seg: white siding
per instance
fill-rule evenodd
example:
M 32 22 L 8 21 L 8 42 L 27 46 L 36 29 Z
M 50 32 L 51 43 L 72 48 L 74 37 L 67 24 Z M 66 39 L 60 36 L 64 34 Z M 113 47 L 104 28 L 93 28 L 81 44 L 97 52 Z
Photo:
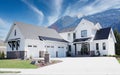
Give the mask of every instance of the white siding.
M 25 43 L 24 45 L 24 40 L 23 36 L 20 31 L 18 27 L 15 25 L 12 30 L 8 38 L 8 40 L 13 39 L 20 38 L 20 47 L 18 47 L 18 49 L 19 51 L 23 51 L 24 49 Z M 10 47 L 7 42 L 7 51 L 12 51 L 12 47 L 11 49 Z M 16 36 L 14 36 L 14 32 L 16 29 Z M 16 50 L 15 48 L 14 50 Z
M 115 45 L 113 37 L 112 33 L 111 35 L 110 33 L 109 37 L 108 41 L 109 39 L 108 43 L 109 43 L 108 55 L 115 55 Z
M 108 55 L 108 51 L 109 47 L 108 40 L 98 40 L 94 41 L 94 42 L 93 46 L 94 44 L 94 49 L 96 53 L 96 43 L 100 44 L 99 45 L 99 50 L 101 55 Z M 105 43 L 106 45 L 106 50 L 103 50 L 103 45 L 101 44 Z
M 25 50 L 27 51 L 27 55 L 28 59 L 30 56 L 35 57 L 39 57 L 39 51 L 46 51 L 47 50 L 51 57 L 56 57 L 56 52 L 57 50 L 59 54 L 58 57 L 65 57 L 66 55 L 66 50 L 67 52 L 66 46 L 67 48 L 67 43 L 62 42 L 48 41 L 42 41 L 38 40 L 26 39 L 25 44 Z M 28 47 L 28 45 L 33 45 L 31 46 L 33 47 Z M 34 46 L 33 48 L 34 45 L 38 46 L 35 48 Z M 63 48 L 58 48 L 58 47 L 62 47 Z M 62 51 L 64 52 L 61 52 Z

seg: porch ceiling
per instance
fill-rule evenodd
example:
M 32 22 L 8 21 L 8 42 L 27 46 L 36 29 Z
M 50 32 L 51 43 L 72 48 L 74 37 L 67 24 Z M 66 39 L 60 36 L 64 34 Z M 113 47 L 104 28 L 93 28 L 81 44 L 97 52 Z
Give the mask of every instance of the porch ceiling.
M 76 39 L 72 42 L 74 43 L 78 43 L 89 42 L 91 39 L 91 37 L 87 37 L 89 38 L 82 38 Z

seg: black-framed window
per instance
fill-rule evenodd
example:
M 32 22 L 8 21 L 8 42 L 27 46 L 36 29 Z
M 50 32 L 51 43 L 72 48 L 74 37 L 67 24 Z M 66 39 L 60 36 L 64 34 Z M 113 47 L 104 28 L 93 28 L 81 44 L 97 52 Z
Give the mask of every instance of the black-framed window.
M 99 43 L 96 43 L 96 50 L 99 50 Z
M 14 36 L 16 36 L 16 29 L 14 32 Z
M 81 37 L 87 37 L 87 30 L 82 30 L 81 33 Z
M 105 42 L 101 45 L 103 46 L 103 50 L 106 50 L 106 43 Z
M 76 37 L 76 33 L 73 33 L 73 39 L 77 38 Z

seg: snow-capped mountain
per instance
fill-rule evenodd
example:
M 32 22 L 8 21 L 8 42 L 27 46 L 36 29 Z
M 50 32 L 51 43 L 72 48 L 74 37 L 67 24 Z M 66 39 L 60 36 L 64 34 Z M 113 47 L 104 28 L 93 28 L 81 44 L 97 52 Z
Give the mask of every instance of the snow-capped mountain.
M 54 23 L 50 26 L 48 27 L 56 29 L 58 32 L 64 29 L 70 27 L 68 28 L 76 26 L 80 21 L 82 18 L 89 20 L 95 23 L 99 22 L 102 26 L 103 27 L 112 27 L 114 29 L 118 29 L 120 33 L 120 9 L 112 9 L 110 10 L 109 10 L 99 13 L 87 16 L 85 16 L 81 18 L 75 17 L 65 16 L 59 19 Z

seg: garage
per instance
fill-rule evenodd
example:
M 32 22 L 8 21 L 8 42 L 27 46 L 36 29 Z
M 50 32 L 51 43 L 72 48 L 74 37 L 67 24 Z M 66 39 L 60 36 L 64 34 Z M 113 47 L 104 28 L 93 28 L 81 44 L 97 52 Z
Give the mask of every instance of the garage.
M 47 47 L 47 50 L 50 55 L 50 57 L 56 57 L 56 52 L 54 48 L 55 47 Z
M 65 57 L 66 56 L 66 52 L 64 48 L 65 47 L 58 47 L 58 57 Z
M 33 57 L 38 58 L 39 56 L 39 52 L 37 48 L 28 47 L 28 51 L 29 49 L 28 53 L 30 57 Z

